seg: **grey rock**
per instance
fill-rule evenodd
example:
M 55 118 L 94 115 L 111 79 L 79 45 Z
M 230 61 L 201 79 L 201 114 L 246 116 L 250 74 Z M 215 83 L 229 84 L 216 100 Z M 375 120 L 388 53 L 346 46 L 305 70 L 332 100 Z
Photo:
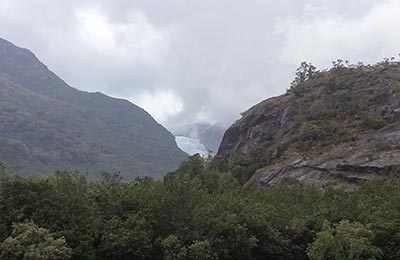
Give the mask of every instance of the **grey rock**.
M 272 159 L 254 173 L 246 185 L 273 185 L 288 177 L 314 184 L 321 188 L 330 185 L 353 187 L 370 179 L 397 180 L 400 176 L 400 63 L 395 64 L 371 66 L 354 69 L 348 69 L 341 73 L 333 71 L 325 71 L 300 86 L 303 92 L 297 96 L 291 92 L 261 102 L 242 114 L 242 118 L 236 122 L 226 131 L 217 155 L 226 165 L 238 154 L 251 157 L 261 153 L 271 155 Z

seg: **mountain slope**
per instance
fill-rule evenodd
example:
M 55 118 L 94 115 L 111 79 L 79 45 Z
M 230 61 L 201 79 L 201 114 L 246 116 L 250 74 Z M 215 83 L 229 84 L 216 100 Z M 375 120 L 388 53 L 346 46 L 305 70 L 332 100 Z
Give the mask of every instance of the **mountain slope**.
M 373 66 L 353 66 L 347 67 L 340 64 L 328 71 L 317 72 L 310 79 L 295 86 L 284 95 L 266 100 L 251 108 L 243 114 L 242 118 L 233 124 L 226 132 L 218 152 L 217 157 L 222 167 L 229 168 L 243 181 L 247 181 L 247 184 L 272 185 L 287 177 L 292 177 L 321 186 L 336 184 L 342 186 L 353 186 L 368 179 L 397 179 L 400 175 L 400 63 L 386 61 Z
M 77 90 L 69 86 L 53 73 L 28 50 L 19 48 L 0 38 L 0 159 L 12 170 L 22 174 L 47 175 L 51 174 L 58 169 L 69 169 L 86 171 L 95 179 L 101 171 L 121 172 L 127 180 L 137 176 L 149 175 L 157 176 L 175 169 L 186 156 L 176 145 L 173 135 L 160 125 L 146 112 L 128 101 L 109 97 L 100 93 L 89 93 Z

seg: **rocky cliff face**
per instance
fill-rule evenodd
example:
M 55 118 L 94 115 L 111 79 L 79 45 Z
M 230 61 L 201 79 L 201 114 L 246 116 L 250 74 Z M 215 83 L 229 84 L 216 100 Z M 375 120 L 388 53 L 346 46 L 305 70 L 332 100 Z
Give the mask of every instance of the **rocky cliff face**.
M 11 170 L 21 174 L 29 174 L 37 176 L 53 174 L 57 169 L 79 170 L 88 173 L 91 178 L 96 179 L 102 171 L 121 172 L 127 180 L 143 175 L 159 176 L 169 171 L 175 170 L 180 163 L 187 155 L 177 148 L 173 135 L 160 125 L 144 110 L 125 100 L 112 98 L 100 93 L 87 93 L 70 87 L 43 64 L 28 50 L 19 48 L 4 40 L 0 39 L 0 161 L 6 164 Z
M 246 179 L 248 185 L 273 185 L 288 176 L 322 186 L 334 184 L 352 186 L 369 179 L 397 179 L 400 175 L 400 63 L 387 61 L 373 66 L 365 66 L 337 67 L 330 70 L 316 73 L 312 78 L 292 88 L 284 95 L 266 100 L 251 108 L 243 114 L 241 119 L 234 123 L 226 132 L 217 155 L 225 167 L 245 172 L 249 158 L 258 158 L 251 163 L 258 166 Z

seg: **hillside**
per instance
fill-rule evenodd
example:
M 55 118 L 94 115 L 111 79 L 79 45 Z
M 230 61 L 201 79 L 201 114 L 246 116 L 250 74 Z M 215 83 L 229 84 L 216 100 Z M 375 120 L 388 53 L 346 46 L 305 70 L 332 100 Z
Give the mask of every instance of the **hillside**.
M 291 87 L 286 94 L 263 101 L 242 114 L 242 118 L 236 122 L 226 131 L 215 161 L 224 169 L 229 168 L 241 181 L 251 185 L 272 185 L 287 177 L 293 177 L 322 187 L 329 184 L 351 187 L 366 180 L 375 179 L 398 179 L 400 167 L 400 63 L 388 60 L 374 65 L 345 65 L 339 61 L 332 69 L 325 71 L 318 71 L 308 78 L 304 79 Z
M 100 93 L 89 93 L 77 90 L 69 86 L 36 58 L 33 53 L 28 50 L 19 48 L 4 40 L 0 40 L 0 161 L 4 162 L 11 170 L 21 174 L 30 174 L 36 176 L 49 175 L 58 169 L 74 169 L 89 173 L 92 178 L 97 178 L 102 171 L 119 172 L 127 179 L 145 175 L 158 176 L 175 169 L 186 156 L 176 145 L 173 135 L 155 121 L 147 112 L 128 101 L 109 97 Z

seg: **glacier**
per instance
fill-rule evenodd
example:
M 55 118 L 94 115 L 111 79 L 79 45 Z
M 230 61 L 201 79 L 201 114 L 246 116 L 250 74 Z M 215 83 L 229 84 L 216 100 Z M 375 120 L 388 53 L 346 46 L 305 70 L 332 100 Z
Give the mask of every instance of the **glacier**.
M 177 144 L 180 149 L 190 155 L 199 154 L 203 157 L 207 157 L 210 155 L 210 151 L 201 143 L 199 139 L 183 136 L 175 136 L 175 139 Z

